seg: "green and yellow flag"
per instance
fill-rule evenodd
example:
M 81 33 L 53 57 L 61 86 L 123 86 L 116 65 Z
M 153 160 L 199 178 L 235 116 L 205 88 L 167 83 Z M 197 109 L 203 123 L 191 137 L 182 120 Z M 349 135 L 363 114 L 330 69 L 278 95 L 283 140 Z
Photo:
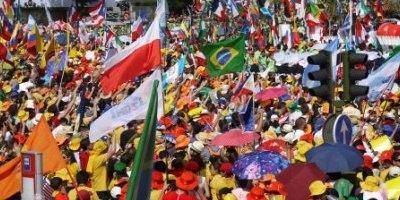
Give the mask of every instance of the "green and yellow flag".
M 153 84 L 150 101 L 148 106 L 148 110 L 146 116 L 144 129 L 140 139 L 139 143 L 134 160 L 132 168 L 131 175 L 129 179 L 128 188 L 126 199 L 129 200 L 133 200 L 150 199 L 151 181 L 153 165 L 153 158 L 155 142 L 156 127 L 157 121 L 157 111 L 158 97 L 157 88 L 159 83 L 156 79 Z
M 201 50 L 207 59 L 207 66 L 208 72 L 210 77 L 216 77 L 225 74 L 235 72 L 239 72 L 244 70 L 245 56 L 244 58 L 245 44 L 244 36 L 240 36 L 240 37 L 233 39 L 226 40 L 213 44 L 206 45 L 201 47 Z

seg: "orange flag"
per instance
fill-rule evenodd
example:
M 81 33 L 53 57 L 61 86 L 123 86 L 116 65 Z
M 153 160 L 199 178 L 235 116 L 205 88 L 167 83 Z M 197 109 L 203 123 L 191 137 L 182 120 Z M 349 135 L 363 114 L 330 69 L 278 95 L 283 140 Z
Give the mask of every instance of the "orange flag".
M 61 153 L 59 149 L 56 141 L 52 134 L 51 130 L 44 116 L 42 117 L 37 125 L 33 130 L 31 134 L 28 138 L 24 146 L 23 150 L 30 151 L 36 151 L 42 153 L 43 163 L 43 174 L 45 174 L 56 171 L 61 169 L 66 168 L 66 164 Z
M 10 197 L 14 194 L 20 191 L 21 187 L 21 169 L 20 164 L 21 158 L 22 157 L 18 156 L 0 167 L 0 198 L 2 199 L 6 199 Z
M 41 152 L 43 160 L 43 174 L 45 174 L 56 171 L 61 169 L 66 168 L 66 164 L 56 142 L 46 121 L 43 115 L 37 126 L 33 130 L 31 134 L 24 145 L 23 151 L 34 151 Z M 0 167 L 0 198 L 5 199 L 20 191 L 21 191 L 21 158 L 22 157 L 18 156 Z

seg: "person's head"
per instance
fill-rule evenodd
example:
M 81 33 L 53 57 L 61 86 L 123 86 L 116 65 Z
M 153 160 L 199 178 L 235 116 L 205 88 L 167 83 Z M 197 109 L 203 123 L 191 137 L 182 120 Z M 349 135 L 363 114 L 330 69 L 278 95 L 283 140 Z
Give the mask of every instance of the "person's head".
M 63 153 L 63 157 L 66 162 L 67 163 L 71 163 L 76 162 L 73 152 L 69 150 L 65 150 Z
M 85 185 L 89 183 L 89 174 L 85 171 L 81 170 L 83 171 L 79 171 L 76 176 L 76 178 L 77 184 L 83 184 Z
M 63 180 L 59 177 L 53 177 L 50 181 L 50 187 L 54 190 L 60 190 L 62 186 L 63 182 Z
M 400 152 L 394 152 L 392 156 L 393 165 L 398 166 L 396 167 L 400 167 Z

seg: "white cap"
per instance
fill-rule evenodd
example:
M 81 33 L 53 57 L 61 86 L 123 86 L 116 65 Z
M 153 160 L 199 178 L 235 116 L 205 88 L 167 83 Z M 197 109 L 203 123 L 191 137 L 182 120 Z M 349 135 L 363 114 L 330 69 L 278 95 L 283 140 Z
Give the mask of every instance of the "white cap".
M 118 195 L 121 195 L 121 187 L 118 187 L 116 186 L 112 188 L 110 192 L 111 196 L 114 198 L 118 198 Z
M 391 166 L 389 169 L 389 175 L 393 177 L 395 177 L 400 176 L 400 167 L 395 166 Z

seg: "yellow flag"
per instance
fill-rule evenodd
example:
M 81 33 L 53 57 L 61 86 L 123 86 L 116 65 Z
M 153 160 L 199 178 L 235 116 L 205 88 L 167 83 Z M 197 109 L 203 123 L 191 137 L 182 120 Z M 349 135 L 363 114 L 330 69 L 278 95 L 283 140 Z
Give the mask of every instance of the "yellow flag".
M 39 32 L 37 25 L 36 24 L 33 26 L 33 30 L 36 38 L 36 49 L 38 53 L 43 53 L 43 40 Z
M 46 67 L 48 59 L 49 60 L 53 55 L 54 57 L 55 49 L 55 45 L 56 47 L 54 37 L 52 37 L 51 40 L 47 44 L 45 48 L 45 51 L 41 58 L 41 61 L 40 66 L 42 69 Z

